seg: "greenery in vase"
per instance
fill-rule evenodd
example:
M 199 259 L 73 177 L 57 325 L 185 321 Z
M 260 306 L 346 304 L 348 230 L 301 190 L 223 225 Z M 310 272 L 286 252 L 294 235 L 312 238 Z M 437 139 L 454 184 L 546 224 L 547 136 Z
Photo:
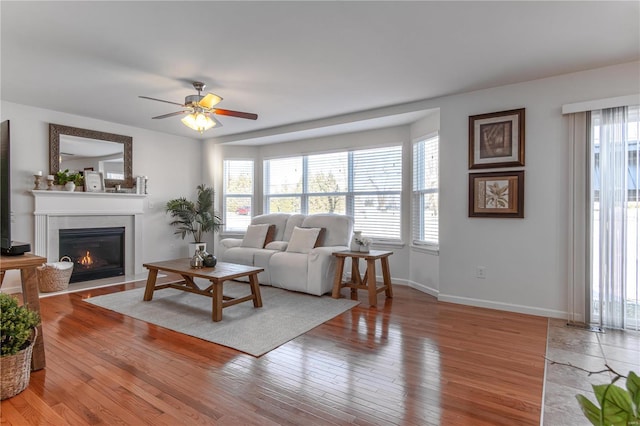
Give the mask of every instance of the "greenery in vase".
M 24 306 L 19 306 L 16 298 L 4 293 L 0 293 L 0 338 L 1 356 L 13 355 L 29 346 L 33 330 L 40 322 L 40 318 L 37 312 L 32 311 Z
M 168 201 L 166 205 L 166 212 L 170 214 L 173 219 L 170 224 L 176 227 L 175 234 L 180 234 L 183 240 L 187 234 L 192 234 L 195 243 L 202 242 L 202 235 L 209 232 L 218 232 L 223 224 L 221 219 L 213 207 L 214 193 L 213 189 L 202 184 L 197 187 L 197 200 L 194 202 L 190 201 L 183 197 Z
M 76 186 L 81 186 L 84 184 L 84 180 L 83 176 L 79 173 L 75 172 L 70 172 L 68 168 L 63 171 L 56 172 L 55 176 L 55 180 L 56 184 L 60 185 L 64 185 L 68 182 L 74 182 Z

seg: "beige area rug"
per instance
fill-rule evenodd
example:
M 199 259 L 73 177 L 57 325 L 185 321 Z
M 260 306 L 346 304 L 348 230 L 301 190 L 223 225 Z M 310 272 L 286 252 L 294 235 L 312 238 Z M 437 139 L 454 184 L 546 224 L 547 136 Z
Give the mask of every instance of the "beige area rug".
M 348 310 L 356 306 L 359 302 L 346 299 L 334 299 L 329 296 L 320 297 L 293 292 L 267 286 L 260 286 L 263 308 L 254 308 L 251 301 L 224 308 L 222 322 L 212 322 L 212 300 L 208 297 L 169 288 L 156 291 L 152 301 L 146 302 L 142 300 L 145 288 L 141 288 L 84 299 L 89 303 L 182 333 L 239 350 L 257 357 L 262 355 Z M 233 297 L 248 295 L 250 291 L 247 283 L 227 282 L 224 286 L 224 294 Z

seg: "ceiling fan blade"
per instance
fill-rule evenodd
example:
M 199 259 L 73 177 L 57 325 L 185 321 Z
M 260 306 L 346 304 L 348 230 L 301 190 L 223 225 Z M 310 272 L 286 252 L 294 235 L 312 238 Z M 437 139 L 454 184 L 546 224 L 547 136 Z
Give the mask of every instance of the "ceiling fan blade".
M 235 117 L 248 119 L 255 120 L 258 118 L 258 115 L 253 113 L 242 112 L 224 109 L 215 109 L 212 111 L 216 114 Z
M 152 117 L 152 119 L 162 119 L 178 115 L 186 114 L 191 112 L 190 110 L 186 110 L 184 111 L 180 111 L 166 114 L 158 116 Z
M 222 99 L 221 97 L 212 93 L 209 93 L 201 99 L 198 103 L 200 106 L 206 109 L 210 109 L 215 105 L 219 103 Z
M 176 103 L 177 102 L 168 101 L 150 97 L 144 96 L 139 96 L 139 98 L 140 98 L 157 101 L 167 103 L 181 106 L 185 106 L 184 104 Z

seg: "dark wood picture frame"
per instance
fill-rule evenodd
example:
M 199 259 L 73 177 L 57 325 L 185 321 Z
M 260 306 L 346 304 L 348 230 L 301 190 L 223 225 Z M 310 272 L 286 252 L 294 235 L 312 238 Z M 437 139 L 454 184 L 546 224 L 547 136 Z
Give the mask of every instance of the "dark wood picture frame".
M 478 173 L 469 173 L 469 217 L 520 218 L 524 218 L 524 170 L 519 171 Z
M 469 169 L 525 166 L 525 108 L 519 109 L 469 116 Z

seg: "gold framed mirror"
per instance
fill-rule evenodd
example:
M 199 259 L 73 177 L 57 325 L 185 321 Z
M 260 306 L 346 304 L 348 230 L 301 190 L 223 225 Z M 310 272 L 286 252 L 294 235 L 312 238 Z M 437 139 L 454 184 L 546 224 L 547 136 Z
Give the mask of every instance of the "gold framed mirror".
M 119 184 L 124 188 L 133 188 L 132 163 L 132 137 L 86 129 L 54 124 L 49 124 L 49 130 L 50 136 L 49 140 L 50 150 L 50 174 L 55 175 L 58 171 L 67 169 L 78 171 L 91 170 L 103 172 L 105 187 L 114 187 Z

